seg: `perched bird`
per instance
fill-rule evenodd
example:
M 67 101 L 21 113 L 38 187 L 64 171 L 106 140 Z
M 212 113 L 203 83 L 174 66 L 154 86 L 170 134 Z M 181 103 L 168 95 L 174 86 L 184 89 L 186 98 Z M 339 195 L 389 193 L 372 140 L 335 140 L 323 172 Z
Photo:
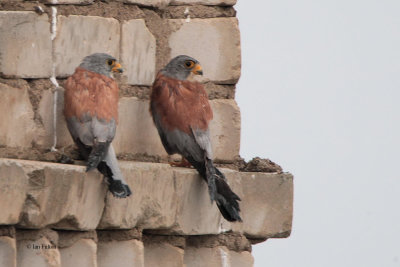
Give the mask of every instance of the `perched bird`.
M 188 56 L 181 55 L 172 59 L 158 74 L 153 84 L 150 103 L 150 111 L 164 147 L 168 154 L 178 153 L 192 165 L 207 182 L 211 201 L 215 201 L 223 217 L 229 221 L 241 221 L 239 203 L 240 199 L 231 189 L 227 183 L 224 175 L 213 165 L 212 156 L 212 152 L 209 129 L 209 123 L 213 116 L 206 91 L 201 83 L 188 80 L 192 75 L 203 75 L 202 68 L 197 60 Z
M 118 165 L 115 153 L 111 143 L 115 135 L 118 118 L 118 94 L 119 88 L 112 76 L 112 72 L 123 72 L 121 65 L 112 56 L 102 53 L 95 53 L 84 58 L 81 64 L 76 69 L 73 75 L 68 78 L 65 84 L 64 109 L 64 113 L 69 131 L 81 154 L 87 162 L 87 167 L 86 172 L 96 168 L 106 177 L 109 184 L 109 189 L 114 196 L 124 198 L 131 195 L 131 191 L 123 177 Z

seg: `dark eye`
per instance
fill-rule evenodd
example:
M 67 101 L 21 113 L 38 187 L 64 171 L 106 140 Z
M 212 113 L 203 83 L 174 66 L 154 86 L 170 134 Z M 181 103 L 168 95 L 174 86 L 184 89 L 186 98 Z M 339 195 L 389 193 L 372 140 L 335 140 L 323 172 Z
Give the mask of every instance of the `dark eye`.
M 110 66 L 114 64 L 114 60 L 110 59 L 108 59 L 107 62 L 108 65 Z
M 192 68 L 193 67 L 195 63 L 192 61 L 187 61 L 186 60 L 185 65 L 187 68 Z

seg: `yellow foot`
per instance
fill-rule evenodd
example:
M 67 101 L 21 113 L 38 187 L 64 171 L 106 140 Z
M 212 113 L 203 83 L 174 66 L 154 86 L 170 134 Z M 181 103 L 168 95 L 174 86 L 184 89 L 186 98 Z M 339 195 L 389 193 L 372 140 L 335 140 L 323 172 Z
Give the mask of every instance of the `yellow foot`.
M 192 166 L 186 159 L 182 157 L 182 158 L 181 162 L 169 162 L 170 166 L 175 167 L 181 167 L 190 168 Z

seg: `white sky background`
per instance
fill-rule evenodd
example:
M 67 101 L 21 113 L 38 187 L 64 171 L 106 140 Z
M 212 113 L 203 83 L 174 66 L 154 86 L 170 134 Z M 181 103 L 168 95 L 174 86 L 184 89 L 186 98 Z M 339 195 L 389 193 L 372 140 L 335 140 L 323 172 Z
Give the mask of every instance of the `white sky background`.
M 242 123 L 241 156 L 248 160 L 255 156 L 270 158 L 295 175 L 294 218 L 292 236 L 287 239 L 272 239 L 253 247 L 256 267 L 320 266 L 327 267 L 349 266 L 380 267 L 400 266 L 400 85 L 400 0 L 295 0 L 270 0 L 260 1 L 238 0 L 237 9 L 241 32 L 242 54 L 242 76 L 237 88 L 237 100 L 241 109 Z

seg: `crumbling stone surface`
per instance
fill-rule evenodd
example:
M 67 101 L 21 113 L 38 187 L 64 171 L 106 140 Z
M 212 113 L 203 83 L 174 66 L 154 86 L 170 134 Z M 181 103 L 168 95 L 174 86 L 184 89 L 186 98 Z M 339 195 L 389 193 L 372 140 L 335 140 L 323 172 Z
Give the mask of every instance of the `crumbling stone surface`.
M 94 2 L 94 0 L 44 0 L 44 3 L 49 4 L 57 5 L 66 4 L 86 5 L 90 4 Z
M 242 159 L 239 159 L 237 163 L 238 166 L 240 171 L 247 172 L 257 172 L 272 173 L 276 172 L 278 173 L 282 173 L 282 167 L 277 164 L 269 159 L 263 159 L 259 157 L 256 157 L 251 160 L 252 161 L 246 162 Z
M 97 236 L 97 232 L 95 231 L 79 231 L 63 230 L 59 230 L 57 231 L 58 235 L 58 247 L 61 248 L 71 247 L 72 246 L 77 242 L 82 239 L 90 239 L 94 241 L 96 243 L 98 239 Z
M 145 246 L 153 244 L 158 244 L 165 243 L 178 248 L 184 249 L 186 245 L 186 238 L 185 236 L 173 235 L 157 235 L 149 233 L 152 230 L 145 230 L 145 232 L 143 236 L 143 242 Z
M 28 186 L 28 178 L 27 176 L 19 164 L 15 162 L 3 162 L 0 166 L 0 203 L 2 203 L 2 212 L 0 212 L 0 224 L 14 224 L 18 223 L 20 214 L 21 214 L 25 200 Z M 9 235 L 7 229 L 2 229 L 2 235 Z
M 230 186 L 243 199 L 240 203 L 243 223 L 229 223 L 223 219 L 215 204 L 210 202 L 207 185 L 195 170 L 186 168 L 173 168 L 166 164 L 127 162 L 120 162 L 120 167 L 133 193 L 129 198 L 119 199 L 112 196 L 108 191 L 102 177 L 96 170 L 86 173 L 84 166 L 5 159 L 0 159 L 0 172 L 11 173 L 10 168 L 14 170 L 14 180 L 1 179 L 3 188 L 9 188 L 7 193 L 0 191 L 0 199 L 6 199 L 16 193 L 19 198 L 19 206 L 14 207 L 17 198 L 6 207 L 13 207 L 2 213 L 0 224 L 16 224 L 20 227 L 38 229 L 49 226 L 55 229 L 84 231 L 98 229 L 143 229 L 153 234 L 178 235 L 207 235 L 224 233 L 230 231 L 243 234 L 246 238 L 255 239 L 286 236 L 290 234 L 292 215 L 293 180 L 291 175 L 286 173 L 242 173 L 227 169 L 222 169 Z M 119 240 L 141 238 L 136 230 L 121 233 Z M 105 238 L 108 232 L 100 232 L 102 240 L 112 240 Z M 239 250 L 224 243 L 217 243 L 233 249 Z M 19 175 L 21 179 L 15 179 Z
M 185 245 L 198 248 L 205 247 L 211 248 L 221 246 L 225 246 L 231 250 L 239 252 L 243 251 L 247 251 L 251 252 L 251 244 L 248 239 L 244 236 L 238 233 L 223 233 L 225 234 L 213 235 L 189 236 Z
M 23 171 L 27 178 L 22 184 L 27 183 L 25 191 L 21 190 L 22 194 L 26 193 L 25 201 L 21 212 L 19 216 L 19 225 L 26 228 L 30 228 L 39 229 L 51 224 L 53 228 L 67 229 L 77 229 L 84 230 L 95 229 L 98 224 L 101 217 L 104 206 L 104 196 L 107 189 L 100 174 L 96 172 L 85 173 L 85 168 L 82 166 L 77 166 L 27 161 L 19 161 L 2 159 L 0 162 L 0 168 L 7 168 L 8 165 L 15 164 L 18 168 L 19 172 Z M 12 187 L 16 192 L 21 185 L 17 185 Z M 10 195 L 12 196 L 12 192 L 0 194 L 3 196 Z
M 142 238 L 142 231 L 137 228 L 132 228 L 134 229 L 124 230 L 98 230 L 97 233 L 98 239 L 102 242 L 120 241 L 124 241 L 134 239 L 141 240 Z
M 169 4 L 170 0 L 123 0 L 124 3 L 135 4 L 142 6 L 151 7 L 157 7 L 159 8 L 167 6 Z
M 171 4 L 173 5 L 186 4 L 192 4 L 213 5 L 218 5 L 225 6 L 223 5 L 231 6 L 236 4 L 236 0 L 171 0 Z
M 125 162 L 120 165 L 123 173 L 133 193 L 129 198 L 123 200 L 114 198 L 111 194 L 108 194 L 105 208 L 99 228 L 119 228 L 126 229 L 134 227 L 139 227 L 147 229 L 170 228 L 174 224 L 176 204 L 178 201 L 174 188 L 173 172 L 169 166 L 164 164 L 137 163 Z
M 3 225 L 1 226 L 0 227 L 0 236 L 7 236 L 13 238 L 15 238 L 16 232 L 15 227 L 11 225 Z

